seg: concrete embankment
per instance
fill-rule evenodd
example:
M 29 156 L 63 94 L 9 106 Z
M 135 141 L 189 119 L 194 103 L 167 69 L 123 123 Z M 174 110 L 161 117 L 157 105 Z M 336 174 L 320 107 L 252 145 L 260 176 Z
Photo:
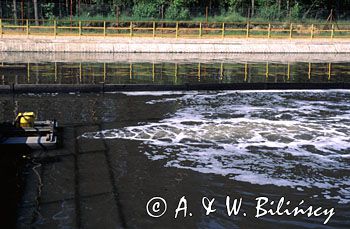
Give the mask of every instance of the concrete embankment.
M 194 39 L 156 38 L 139 38 L 133 37 L 129 38 L 105 37 L 67 37 L 19 36 L 7 36 L 0 37 L 0 52 L 79 52 L 122 53 L 222 53 L 350 53 L 350 39 L 259 39 L 255 38 L 241 39 L 226 38 L 224 39 Z
M 340 82 L 338 83 L 308 83 L 310 84 L 302 83 L 230 83 L 218 84 L 216 83 L 200 84 L 165 85 L 149 84 L 102 84 L 104 83 L 96 84 L 77 84 L 73 85 L 69 84 L 33 84 L 35 85 L 27 84 L 0 85 L 0 94 L 10 94 L 33 93 L 89 93 L 93 92 L 98 93 L 119 92 L 130 91 L 190 91 L 213 90 L 284 90 L 321 89 L 350 89 L 350 83 Z
M 139 63 L 217 63 L 241 63 L 245 62 L 252 63 L 263 63 L 267 62 L 272 63 L 303 63 L 346 63 L 350 62 L 350 55 L 346 53 L 292 53 L 279 53 L 275 54 L 271 53 L 107 53 L 57 52 L 0 52 L 0 62 L 9 63 L 46 63 L 50 62 L 71 63 L 116 63 L 120 62 Z

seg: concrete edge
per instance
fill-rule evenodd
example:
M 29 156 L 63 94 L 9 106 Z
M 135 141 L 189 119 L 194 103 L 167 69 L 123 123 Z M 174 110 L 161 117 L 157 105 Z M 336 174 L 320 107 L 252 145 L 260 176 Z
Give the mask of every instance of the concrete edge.
M 65 84 L 55 85 L 46 84 L 36 85 L 26 85 L 22 84 L 14 85 L 0 85 L 0 94 L 14 94 L 33 93 L 37 94 L 48 93 L 98 93 L 113 92 L 136 91 L 197 91 L 220 90 L 292 90 L 303 90 L 307 89 L 311 90 L 322 89 L 350 89 L 350 83 L 232 83 L 228 84 L 194 84 L 172 85 L 163 85 L 141 84 L 115 84 L 75 85 L 69 85 Z
M 305 40 L 295 39 L 291 40 L 269 39 L 261 39 L 257 38 L 251 39 L 199 39 L 193 40 L 169 38 L 168 39 L 124 38 L 100 38 L 96 37 L 92 38 L 79 37 L 81 38 L 63 37 L 58 38 L 28 37 L 19 36 L 11 38 L 0 38 L 0 52 L 67 52 L 106 53 L 322 53 L 350 53 L 350 40 Z
M 0 52 L 0 62 L 11 63 L 49 63 L 54 62 L 65 63 L 70 62 L 79 63 L 83 62 L 94 63 L 141 63 L 162 63 L 166 62 L 171 63 L 199 63 L 225 63 L 264 62 L 283 63 L 308 62 L 317 63 L 330 62 L 334 63 L 345 62 L 350 62 L 350 55 L 346 54 L 295 54 L 291 53 L 281 54 L 262 54 L 256 53 L 252 54 L 242 53 L 186 53 L 188 54 L 182 53 L 98 53 L 50 52 Z

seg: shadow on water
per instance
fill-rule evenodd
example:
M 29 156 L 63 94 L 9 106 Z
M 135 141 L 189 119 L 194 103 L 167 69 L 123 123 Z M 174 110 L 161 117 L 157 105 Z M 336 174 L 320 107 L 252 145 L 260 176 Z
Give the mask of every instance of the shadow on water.
M 7 147 L 1 146 L 0 161 L 0 178 L 2 183 L 1 186 L 1 199 L 2 199 L 0 207 L 1 222 L 2 228 L 15 228 L 17 216 L 17 211 L 18 207 L 22 194 L 25 183 L 25 177 L 23 173 L 28 162 L 28 156 L 30 152 L 30 149 L 23 147 Z

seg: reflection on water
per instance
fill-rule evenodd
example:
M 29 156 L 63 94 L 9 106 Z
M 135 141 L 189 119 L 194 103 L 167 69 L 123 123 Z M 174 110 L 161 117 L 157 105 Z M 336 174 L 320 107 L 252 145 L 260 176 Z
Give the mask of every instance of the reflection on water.
M 136 83 L 161 84 L 207 83 L 230 83 L 279 82 L 306 83 L 349 82 L 350 63 L 275 63 L 233 62 L 203 63 L 192 60 L 191 61 L 174 63 L 164 62 L 158 62 L 154 63 L 144 62 L 88 63 L 69 63 L 61 62 L 39 63 L 9 63 L 3 62 L 0 66 L 0 84 L 96 84 L 100 83 L 113 84 L 132 84 Z
M 320 195 L 328 199 L 335 199 L 342 204 L 350 204 L 350 171 L 348 167 L 350 156 L 350 91 L 303 91 L 295 92 L 277 91 L 272 93 L 256 92 L 230 92 L 196 93 L 180 95 L 169 98 L 150 99 L 146 104 L 173 103 L 181 104 L 181 108 L 174 113 L 159 121 L 90 133 L 85 133 L 83 137 L 98 139 L 125 139 L 141 141 L 150 147 L 145 151 L 141 149 L 151 160 L 166 160 L 165 166 L 194 170 L 203 173 L 210 173 L 223 175 L 235 180 L 261 185 L 269 184 L 279 186 L 287 186 L 302 190 L 306 188 L 316 188 L 320 190 Z M 143 93 L 126 93 L 131 96 L 141 96 Z

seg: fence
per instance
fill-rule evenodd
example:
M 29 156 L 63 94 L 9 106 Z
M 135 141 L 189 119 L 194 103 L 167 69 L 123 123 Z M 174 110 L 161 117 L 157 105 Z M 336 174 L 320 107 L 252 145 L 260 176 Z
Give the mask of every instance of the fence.
M 115 36 L 128 37 L 162 37 L 185 38 L 290 38 L 307 38 L 311 39 L 316 38 L 350 38 L 350 24 L 332 24 L 328 23 L 306 24 L 299 24 L 276 22 L 272 23 L 254 22 L 207 22 L 185 21 L 105 21 L 51 20 L 44 20 L 36 21 L 31 19 L 21 20 L 17 20 L 17 25 L 13 19 L 0 19 L 0 35 L 30 35 L 73 36 L 106 36 L 111 37 Z

